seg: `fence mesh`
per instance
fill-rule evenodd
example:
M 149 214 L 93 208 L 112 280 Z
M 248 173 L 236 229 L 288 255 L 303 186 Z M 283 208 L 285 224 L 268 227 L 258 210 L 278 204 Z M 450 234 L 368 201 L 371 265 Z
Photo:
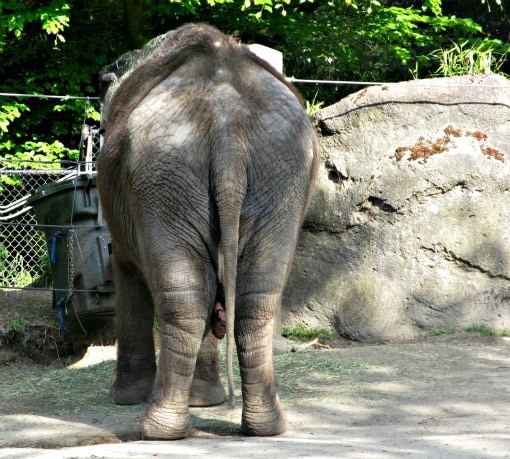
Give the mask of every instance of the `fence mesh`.
M 67 180 L 81 174 L 95 175 L 95 161 L 101 145 L 101 137 L 98 129 L 84 125 L 80 145 L 80 162 L 62 161 L 47 162 L 3 159 L 0 171 L 0 288 L 20 288 L 31 286 L 38 288 L 51 287 L 50 263 L 46 238 L 37 223 L 27 199 L 40 187 L 49 183 Z

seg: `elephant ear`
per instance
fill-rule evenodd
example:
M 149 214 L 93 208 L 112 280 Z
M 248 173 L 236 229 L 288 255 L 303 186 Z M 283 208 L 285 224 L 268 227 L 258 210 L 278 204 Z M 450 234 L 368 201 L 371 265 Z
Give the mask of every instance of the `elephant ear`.
M 103 74 L 101 77 L 101 81 L 109 83 L 117 81 L 118 79 L 117 75 L 113 72 L 109 72 L 110 73 Z

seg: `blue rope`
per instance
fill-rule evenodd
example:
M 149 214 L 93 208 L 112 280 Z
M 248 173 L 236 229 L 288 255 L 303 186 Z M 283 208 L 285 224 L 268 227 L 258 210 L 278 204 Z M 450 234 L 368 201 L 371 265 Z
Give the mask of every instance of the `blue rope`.
M 58 301 L 57 305 L 56 305 L 58 309 L 59 319 L 61 329 L 65 332 L 69 331 L 68 330 L 65 319 L 65 307 L 66 303 L 64 299 L 62 299 Z
M 67 231 L 58 231 L 53 234 L 51 241 L 48 241 L 48 244 L 51 244 L 50 255 L 50 261 L 52 264 L 56 263 L 57 259 L 57 251 L 58 239 L 62 239 L 67 233 Z
M 57 234 L 59 233 L 54 233 L 53 237 L 52 238 L 52 243 L 50 257 L 50 261 L 52 264 L 56 263 L 57 259 L 57 244 L 58 238 Z

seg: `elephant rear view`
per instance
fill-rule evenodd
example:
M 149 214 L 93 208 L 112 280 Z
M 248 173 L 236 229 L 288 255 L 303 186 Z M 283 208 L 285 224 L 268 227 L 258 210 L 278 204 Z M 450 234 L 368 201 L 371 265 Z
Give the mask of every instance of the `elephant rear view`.
M 175 439 L 185 437 L 190 425 L 189 406 L 209 406 L 225 402 L 225 391 L 220 380 L 218 366 L 218 339 L 227 334 L 227 365 L 230 397 L 233 402 L 232 357 L 235 338 L 240 367 L 243 400 L 242 431 L 249 435 L 277 435 L 286 429 L 286 420 L 276 392 L 272 353 L 273 319 L 278 310 L 304 215 L 310 200 L 318 164 L 317 138 L 295 90 L 282 76 L 237 41 L 206 25 L 187 25 L 154 39 L 144 48 L 106 68 L 103 79 L 110 82 L 105 98 L 103 149 L 98 160 L 98 186 L 112 238 L 117 305 L 118 362 L 112 397 L 117 404 L 149 403 L 141 425 L 143 439 Z M 157 366 L 152 329 L 155 309 L 158 316 L 161 348 Z

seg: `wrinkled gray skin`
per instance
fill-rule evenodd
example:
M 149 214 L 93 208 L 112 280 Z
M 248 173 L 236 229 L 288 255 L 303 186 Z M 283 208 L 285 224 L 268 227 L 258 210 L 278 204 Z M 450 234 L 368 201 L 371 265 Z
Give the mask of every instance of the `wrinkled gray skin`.
M 190 425 L 189 405 L 208 406 L 224 402 L 225 394 L 218 372 L 218 341 L 212 334 L 215 304 L 221 303 L 226 310 L 227 362 L 231 395 L 231 360 L 234 336 L 240 365 L 243 401 L 242 431 L 249 435 L 277 435 L 286 429 L 286 420 L 276 392 L 272 355 L 273 318 L 279 307 L 301 224 L 311 195 L 318 159 L 316 137 L 296 93 L 275 71 L 234 40 L 206 25 L 188 25 L 160 37 L 145 50 L 132 54 L 134 65 L 128 72 L 118 68 L 106 95 L 104 148 L 99 157 L 97 182 L 114 247 L 114 272 L 117 296 L 118 364 L 112 395 L 117 404 L 150 403 L 142 423 L 143 439 L 175 439 L 185 437 Z M 155 307 L 159 318 L 161 353 L 157 368 L 152 330 Z

